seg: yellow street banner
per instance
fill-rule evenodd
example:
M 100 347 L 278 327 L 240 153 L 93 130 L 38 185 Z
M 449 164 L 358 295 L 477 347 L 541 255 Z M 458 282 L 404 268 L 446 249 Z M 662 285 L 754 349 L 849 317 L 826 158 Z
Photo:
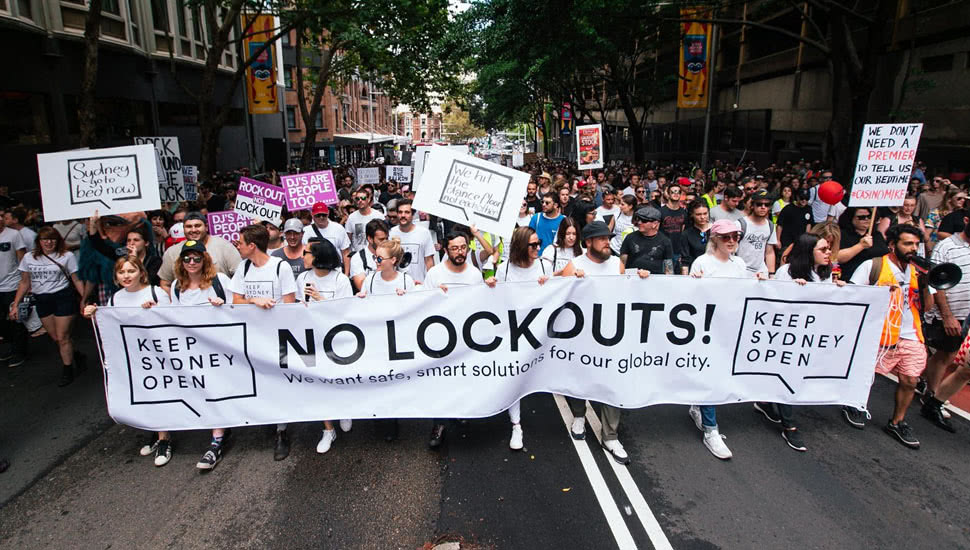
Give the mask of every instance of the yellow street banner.
M 681 31 L 682 39 L 678 72 L 678 85 L 677 102 L 679 108 L 706 108 L 708 104 L 707 90 L 708 86 L 712 24 L 690 21 L 692 19 L 700 19 L 709 20 L 713 17 L 710 9 L 699 7 L 681 9 Z
M 273 44 L 257 54 L 267 41 L 271 40 L 275 33 L 275 17 L 271 15 L 253 15 L 243 14 L 241 18 L 242 28 L 245 34 L 242 45 L 242 59 L 247 60 L 255 56 L 255 59 L 246 72 L 247 100 L 250 114 L 279 114 L 279 108 L 276 84 L 277 79 L 275 62 L 276 58 Z

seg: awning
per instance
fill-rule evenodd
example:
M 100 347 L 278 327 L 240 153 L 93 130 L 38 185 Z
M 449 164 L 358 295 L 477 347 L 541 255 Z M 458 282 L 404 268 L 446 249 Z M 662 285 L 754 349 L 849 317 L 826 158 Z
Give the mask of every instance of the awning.
M 406 139 L 401 136 L 387 135 L 375 133 L 363 132 L 358 133 L 346 134 L 336 134 L 333 141 L 335 145 L 366 145 L 392 142 L 397 142 L 401 139 Z

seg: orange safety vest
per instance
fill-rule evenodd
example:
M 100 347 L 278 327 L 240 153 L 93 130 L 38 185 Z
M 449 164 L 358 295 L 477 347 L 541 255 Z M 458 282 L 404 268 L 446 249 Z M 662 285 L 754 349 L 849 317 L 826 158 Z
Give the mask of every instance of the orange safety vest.
M 890 298 L 890 307 L 881 334 L 880 345 L 884 347 L 894 346 L 899 342 L 902 317 L 902 310 L 903 300 L 902 291 L 893 291 Z M 918 339 L 921 343 L 924 342 L 919 304 L 920 296 L 917 272 L 916 268 L 911 268 L 910 282 L 907 290 L 910 294 L 909 306 L 911 310 Z M 882 264 L 875 286 L 891 286 L 898 285 L 898 281 L 892 270 L 888 255 L 881 257 Z M 873 259 L 874 263 L 880 259 Z

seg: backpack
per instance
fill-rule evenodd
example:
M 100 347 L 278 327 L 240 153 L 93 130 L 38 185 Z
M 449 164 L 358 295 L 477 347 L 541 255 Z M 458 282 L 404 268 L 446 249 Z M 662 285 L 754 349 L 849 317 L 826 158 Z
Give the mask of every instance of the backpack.
M 158 301 L 155 285 L 149 285 L 151 293 L 152 299 L 153 301 L 157 303 Z M 109 305 L 111 306 L 115 306 L 115 301 L 114 296 L 113 294 L 109 300 Z
M 217 296 L 225 302 L 227 300 L 225 291 L 220 280 L 218 276 L 215 276 L 211 282 L 212 288 L 216 292 Z M 178 286 L 177 283 L 173 283 L 173 292 L 177 300 L 179 298 L 181 290 Z
M 742 233 L 742 240 L 746 233 L 747 228 L 746 217 L 743 217 L 738 220 Z M 774 224 L 770 218 L 765 218 L 768 224 L 769 234 L 769 241 L 774 232 Z
M 359 251 L 359 253 L 362 263 L 363 268 L 365 272 L 370 271 L 370 267 L 368 266 L 366 256 L 367 248 L 364 248 Z
M 247 274 L 252 264 L 252 260 L 246 259 L 244 265 L 244 278 Z M 280 275 L 280 270 L 281 266 L 284 262 L 282 260 L 277 264 L 276 275 L 278 279 Z

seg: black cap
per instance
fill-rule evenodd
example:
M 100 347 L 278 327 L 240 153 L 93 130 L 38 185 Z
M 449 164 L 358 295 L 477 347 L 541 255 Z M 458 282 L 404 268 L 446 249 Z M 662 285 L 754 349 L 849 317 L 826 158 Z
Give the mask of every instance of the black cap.
M 206 254 L 206 249 L 204 245 L 201 241 L 189 240 L 184 242 L 182 249 L 180 252 L 180 256 L 183 256 L 190 252 L 196 252 L 202 254 Z
M 799 189 L 796 193 L 795 198 L 796 196 L 796 200 L 809 200 L 810 198 L 810 194 L 809 190 L 805 189 Z
M 661 217 L 661 212 L 657 208 L 650 206 L 645 206 L 638 209 L 635 213 L 636 217 L 641 220 L 648 221 L 660 221 Z
M 767 191 L 762 189 L 755 192 L 751 197 L 751 201 L 760 200 L 770 200 L 771 197 Z
M 613 234 L 606 223 L 602 221 L 596 220 L 588 224 L 582 229 L 582 241 L 598 237 L 612 237 Z

